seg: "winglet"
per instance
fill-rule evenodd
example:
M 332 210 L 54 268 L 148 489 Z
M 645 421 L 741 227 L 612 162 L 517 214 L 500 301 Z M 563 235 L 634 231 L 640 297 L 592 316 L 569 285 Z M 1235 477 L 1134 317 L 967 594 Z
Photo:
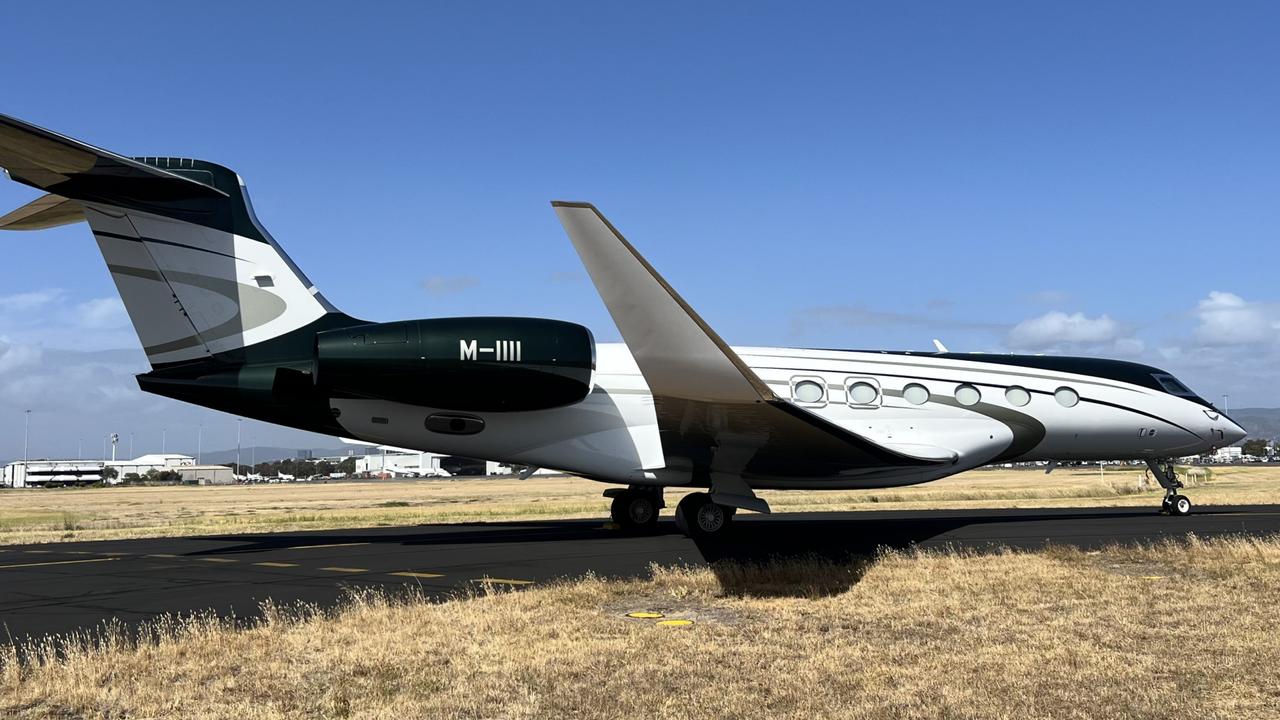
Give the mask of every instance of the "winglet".
M 746 403 L 778 400 L 765 383 L 752 371 L 593 205 L 588 203 L 555 201 L 551 203 L 653 393 L 709 402 Z

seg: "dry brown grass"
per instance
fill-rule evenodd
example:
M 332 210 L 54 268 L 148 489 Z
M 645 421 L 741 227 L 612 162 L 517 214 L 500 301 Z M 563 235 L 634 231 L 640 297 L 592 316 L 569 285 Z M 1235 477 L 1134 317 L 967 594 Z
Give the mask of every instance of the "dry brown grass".
M 816 563 L 717 569 L 656 569 L 652 581 L 611 582 L 590 578 L 513 593 L 503 592 L 437 604 L 362 596 L 335 613 L 270 611 L 264 624 L 243 632 L 209 620 L 169 626 L 139 647 L 118 639 L 102 647 L 72 646 L 61 657 L 38 651 L 26 665 L 7 655 L 0 670 L 0 717 L 20 719 L 53 718 L 548 718 L 1262 718 L 1280 715 L 1280 643 L 1274 642 L 1273 601 L 1280 596 L 1280 539 L 1234 539 L 1089 552 L 1062 549 L 1035 553 L 890 553 L 862 567 Z M 696 623 L 670 628 L 624 616 L 630 610 L 655 610 Z
M 448 480 L 213 487 L 121 487 L 75 490 L 7 490 L 0 493 L 0 544 L 300 530 L 458 522 L 607 516 L 607 501 L 600 497 L 603 485 L 570 477 L 537 477 L 524 481 L 509 479 Z M 1047 477 L 1042 471 L 997 469 L 968 472 L 928 484 L 897 489 L 854 491 L 767 491 L 761 493 L 777 511 L 1086 506 L 1157 506 L 1161 493 L 1154 485 L 1140 488 L 1141 469 L 1111 467 L 1102 478 L 1096 470 L 1059 469 Z M 1280 503 L 1280 467 L 1214 467 L 1211 482 L 1200 483 L 1190 494 L 1197 505 Z M 682 491 L 669 491 L 672 506 Z

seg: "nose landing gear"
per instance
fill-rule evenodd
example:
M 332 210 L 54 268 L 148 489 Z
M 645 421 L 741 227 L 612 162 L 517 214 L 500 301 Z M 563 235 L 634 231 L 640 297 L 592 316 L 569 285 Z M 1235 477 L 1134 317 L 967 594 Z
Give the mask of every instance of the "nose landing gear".
M 1189 515 L 1192 507 L 1190 500 L 1185 496 L 1180 494 L 1176 491 L 1184 486 L 1177 476 L 1172 462 L 1163 462 L 1156 460 L 1147 460 L 1147 464 L 1152 473 L 1167 493 L 1162 501 L 1161 512 L 1173 516 L 1184 516 Z

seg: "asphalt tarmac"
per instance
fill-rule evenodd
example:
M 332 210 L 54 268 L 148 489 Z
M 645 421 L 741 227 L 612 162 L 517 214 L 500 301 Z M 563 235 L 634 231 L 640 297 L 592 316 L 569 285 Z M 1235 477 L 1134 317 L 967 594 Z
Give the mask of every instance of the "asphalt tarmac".
M 590 571 L 606 577 L 645 576 L 650 563 L 699 565 L 720 560 L 761 561 L 781 557 L 822 556 L 839 560 L 874 553 L 877 547 L 939 546 L 1040 548 L 1050 543 L 1088 548 L 1173 537 L 1280 534 L 1280 506 L 1201 507 L 1188 517 L 1167 517 L 1145 508 L 800 513 L 765 516 L 739 513 L 729 538 L 699 544 L 679 534 L 671 521 L 664 521 L 653 536 L 629 536 L 595 520 L 463 524 L 54 544 L 0 547 L 0 642 L 24 642 L 44 635 L 96 629 L 111 621 L 135 629 L 160 615 L 208 612 L 243 621 L 257 617 L 261 602 L 334 604 L 351 588 L 418 589 L 437 599 L 483 585 L 522 587 Z

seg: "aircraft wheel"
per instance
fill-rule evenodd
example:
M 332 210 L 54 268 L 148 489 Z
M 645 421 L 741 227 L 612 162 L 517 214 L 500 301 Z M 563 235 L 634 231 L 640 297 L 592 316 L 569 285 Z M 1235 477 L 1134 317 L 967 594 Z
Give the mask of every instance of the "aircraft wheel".
M 1190 501 L 1186 496 L 1180 495 L 1173 495 L 1169 500 L 1168 508 L 1171 516 L 1184 516 L 1189 515 L 1192 507 Z
M 634 531 L 652 529 L 656 525 L 658 517 L 658 505 L 653 494 L 644 491 L 628 490 L 613 499 L 611 506 L 611 517 L 613 521 L 625 530 Z
M 681 500 L 676 509 L 676 522 L 681 531 L 694 538 L 719 536 L 724 534 L 731 522 L 733 515 L 731 509 L 717 504 L 712 501 L 709 494 L 700 492 L 690 494 Z

